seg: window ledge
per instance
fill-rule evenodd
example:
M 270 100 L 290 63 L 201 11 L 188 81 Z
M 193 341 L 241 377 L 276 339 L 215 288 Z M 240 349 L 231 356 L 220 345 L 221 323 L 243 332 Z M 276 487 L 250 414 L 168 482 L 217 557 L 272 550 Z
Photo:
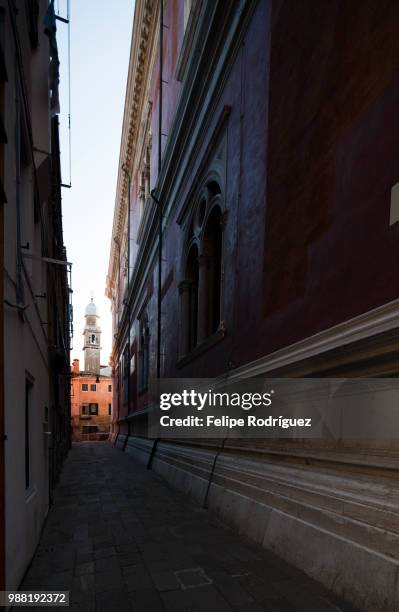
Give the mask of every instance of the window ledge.
M 209 350 L 216 344 L 223 340 L 226 335 L 226 330 L 222 321 L 217 331 L 212 335 L 205 339 L 202 343 L 195 347 L 191 352 L 184 356 L 179 359 L 176 364 L 177 368 L 182 368 L 187 364 L 193 361 L 198 357 Z

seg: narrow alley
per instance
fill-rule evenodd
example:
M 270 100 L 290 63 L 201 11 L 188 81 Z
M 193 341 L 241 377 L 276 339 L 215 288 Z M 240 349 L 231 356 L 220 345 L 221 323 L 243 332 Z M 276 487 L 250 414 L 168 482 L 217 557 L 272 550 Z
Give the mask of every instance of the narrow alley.
M 21 586 L 22 590 L 70 590 L 70 605 L 72 610 L 107 612 L 131 610 L 137 612 L 175 611 L 224 612 L 233 610 L 245 612 L 319 611 L 329 612 L 347 609 L 313 581 L 275 556 L 220 523 L 215 516 L 169 486 L 152 472 L 139 465 L 129 456 L 102 442 L 75 443 L 67 461 L 35 557 Z

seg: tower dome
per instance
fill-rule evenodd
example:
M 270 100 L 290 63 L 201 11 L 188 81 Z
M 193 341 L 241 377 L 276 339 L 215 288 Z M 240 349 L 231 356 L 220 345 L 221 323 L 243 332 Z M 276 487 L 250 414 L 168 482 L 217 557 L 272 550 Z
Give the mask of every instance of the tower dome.
M 93 298 L 91 298 L 91 302 L 86 306 L 85 311 L 85 316 L 89 315 L 90 316 L 98 316 L 98 313 L 97 308 L 93 301 Z

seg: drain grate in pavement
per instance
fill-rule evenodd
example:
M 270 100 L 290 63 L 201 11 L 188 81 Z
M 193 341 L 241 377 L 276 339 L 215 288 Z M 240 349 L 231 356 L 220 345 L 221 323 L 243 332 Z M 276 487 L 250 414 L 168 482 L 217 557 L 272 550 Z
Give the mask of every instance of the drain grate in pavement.
M 198 567 L 197 568 L 193 568 L 175 571 L 174 573 L 183 590 L 204 586 L 213 583 L 212 579 L 207 576 L 202 568 Z

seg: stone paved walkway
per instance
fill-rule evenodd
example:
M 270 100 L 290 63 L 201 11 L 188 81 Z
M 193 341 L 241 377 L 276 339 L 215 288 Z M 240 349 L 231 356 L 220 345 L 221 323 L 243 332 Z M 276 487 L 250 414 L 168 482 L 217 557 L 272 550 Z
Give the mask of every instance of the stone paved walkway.
M 152 472 L 135 463 L 132 458 L 106 443 L 82 443 L 73 447 L 65 466 L 37 553 L 21 589 L 71 590 L 71 610 L 107 612 L 156 612 L 160 611 L 221 612 L 286 612 L 290 611 L 327 612 L 347 609 L 314 582 L 270 553 L 221 524 L 210 512 L 203 510 L 186 496 L 174 490 Z

